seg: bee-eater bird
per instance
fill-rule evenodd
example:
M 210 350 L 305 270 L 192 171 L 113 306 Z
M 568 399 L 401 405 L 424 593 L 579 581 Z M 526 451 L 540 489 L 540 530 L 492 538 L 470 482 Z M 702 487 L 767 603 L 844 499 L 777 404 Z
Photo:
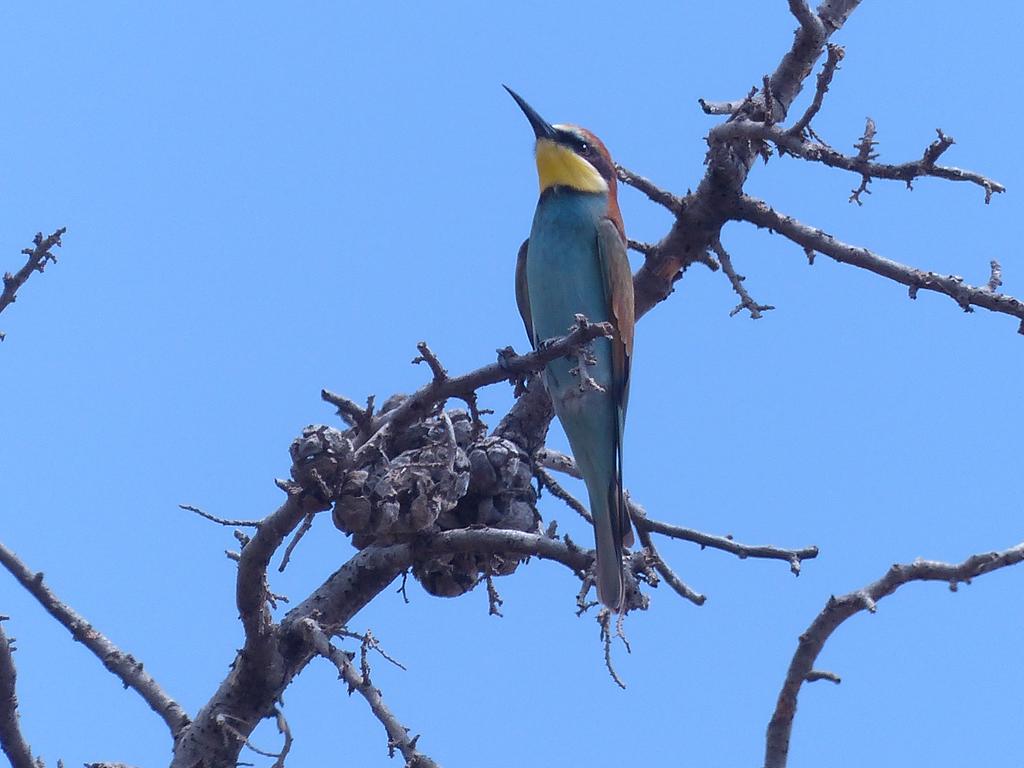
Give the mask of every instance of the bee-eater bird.
M 635 320 L 632 276 L 626 253 L 626 236 L 617 200 L 615 168 L 606 146 L 588 130 L 572 125 L 550 125 L 514 91 L 505 87 L 527 117 L 536 135 L 535 156 L 541 190 L 529 238 L 519 250 L 516 272 L 516 300 L 533 347 L 567 333 L 580 313 L 592 322 L 610 322 L 614 330 L 612 337 L 595 339 L 591 359 L 557 359 L 547 364 L 543 378 L 588 491 L 596 541 L 596 580 L 600 601 L 614 611 L 623 608 L 623 546 L 632 545 L 632 531 L 623 493 L 622 474 L 623 432 L 627 405 Z

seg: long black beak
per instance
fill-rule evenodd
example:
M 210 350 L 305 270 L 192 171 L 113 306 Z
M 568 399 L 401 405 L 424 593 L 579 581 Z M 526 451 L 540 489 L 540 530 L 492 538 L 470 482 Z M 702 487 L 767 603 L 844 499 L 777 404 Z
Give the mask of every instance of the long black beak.
M 522 98 L 506 85 L 503 86 L 517 103 L 526 116 L 534 130 L 535 134 L 538 139 L 545 139 L 554 140 L 556 135 L 555 129 L 548 123 Z

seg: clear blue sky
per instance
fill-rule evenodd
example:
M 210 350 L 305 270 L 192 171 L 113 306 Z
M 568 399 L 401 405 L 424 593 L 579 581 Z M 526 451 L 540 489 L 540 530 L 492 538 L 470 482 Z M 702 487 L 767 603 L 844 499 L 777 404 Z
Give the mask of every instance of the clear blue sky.
M 234 601 L 231 533 L 176 509 L 189 502 L 226 517 L 262 517 L 282 500 L 272 478 L 288 475 L 288 443 L 307 423 L 337 423 L 318 395 L 322 386 L 359 398 L 415 389 L 427 372 L 408 363 L 425 338 L 454 372 L 491 362 L 496 346 L 526 346 L 512 296 L 513 255 L 529 227 L 536 195 L 529 126 L 499 84 L 511 84 L 551 121 L 583 123 L 603 137 L 619 162 L 681 193 L 699 181 L 710 119 L 696 100 L 740 97 L 776 65 L 796 26 L 783 1 L 736 3 L 447 4 L 7 3 L 0 12 L 3 120 L 0 268 L 14 269 L 34 231 L 69 227 L 59 264 L 31 281 L 3 317 L 0 536 L 73 605 L 144 665 L 192 712 L 212 693 L 242 641 Z M 760 765 L 763 734 L 797 637 L 829 597 L 875 580 L 893 562 L 922 557 L 954 560 L 1021 541 L 1022 338 L 1012 318 L 972 313 L 933 293 L 910 302 L 903 287 L 820 257 L 813 267 L 783 238 L 734 224 L 723 237 L 756 300 L 779 307 L 758 322 L 727 315 L 736 300 L 723 276 L 696 267 L 639 327 L 627 449 L 627 484 L 653 516 L 756 543 L 822 547 L 797 580 L 778 562 L 744 561 L 681 543 L 663 547 L 682 577 L 710 598 L 700 609 L 659 588 L 648 612 L 628 617 L 632 656 L 615 649 L 626 692 L 607 678 L 593 618 L 574 616 L 575 579 L 561 568 L 536 561 L 499 584 L 506 618 L 488 618 L 484 591 L 445 601 L 412 587 L 410 606 L 388 590 L 351 627 L 372 630 L 409 672 L 376 665 L 376 682 L 427 752 L 447 766 L 666 764 L 713 766 Z M 994 175 L 1011 189 L 986 207 L 977 188 L 924 179 L 912 191 L 877 182 L 862 209 L 845 202 L 856 178 L 784 158 L 756 168 L 747 189 L 795 216 L 898 260 L 984 283 L 990 257 L 1002 260 L 1006 290 L 1024 295 L 1019 193 L 1024 186 L 1018 114 L 1020 4 L 1000 1 L 967 10 L 959 4 L 865 3 L 837 38 L 848 50 L 816 129 L 837 147 L 849 149 L 872 115 L 884 161 L 917 158 L 940 126 L 959 140 L 944 160 Z M 792 765 L 998 764 L 1020 755 L 1024 569 L 991 574 L 954 595 L 940 585 L 912 585 L 841 627 L 819 662 L 844 680 L 805 687 L 793 737 Z M 165 726 L 2 573 L 0 608 L 18 642 L 19 692 L 24 733 L 48 764 L 108 760 L 155 766 L 170 759 Z M 388 765 L 383 732 L 361 699 L 347 697 L 327 664 L 313 664 L 285 696 L 296 741 L 290 765 Z M 274 589 L 299 598 L 353 552 L 348 541 L 322 518 Z M 656 240 L 669 219 L 629 189 L 621 197 L 630 235 Z M 547 499 L 542 509 L 580 540 L 588 537 L 574 516 Z M 503 385 L 485 392 L 485 406 L 507 408 L 511 392 Z M 265 725 L 254 740 L 273 751 L 278 737 Z

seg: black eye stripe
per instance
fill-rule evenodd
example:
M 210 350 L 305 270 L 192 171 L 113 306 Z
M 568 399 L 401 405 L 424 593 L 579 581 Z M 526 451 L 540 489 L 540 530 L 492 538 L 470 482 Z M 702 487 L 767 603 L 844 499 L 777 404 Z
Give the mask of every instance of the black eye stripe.
M 591 147 L 586 140 L 572 131 L 564 130 L 559 130 L 556 135 L 556 141 L 570 147 L 575 151 L 582 154 L 589 154 Z

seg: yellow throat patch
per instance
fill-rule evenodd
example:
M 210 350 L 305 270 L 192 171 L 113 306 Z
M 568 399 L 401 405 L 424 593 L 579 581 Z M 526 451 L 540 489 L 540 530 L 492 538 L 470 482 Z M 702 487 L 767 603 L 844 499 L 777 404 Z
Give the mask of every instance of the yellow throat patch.
M 538 139 L 536 146 L 536 159 L 541 193 L 552 186 L 564 186 L 583 192 L 608 192 L 608 184 L 594 166 L 567 147 L 547 139 Z

